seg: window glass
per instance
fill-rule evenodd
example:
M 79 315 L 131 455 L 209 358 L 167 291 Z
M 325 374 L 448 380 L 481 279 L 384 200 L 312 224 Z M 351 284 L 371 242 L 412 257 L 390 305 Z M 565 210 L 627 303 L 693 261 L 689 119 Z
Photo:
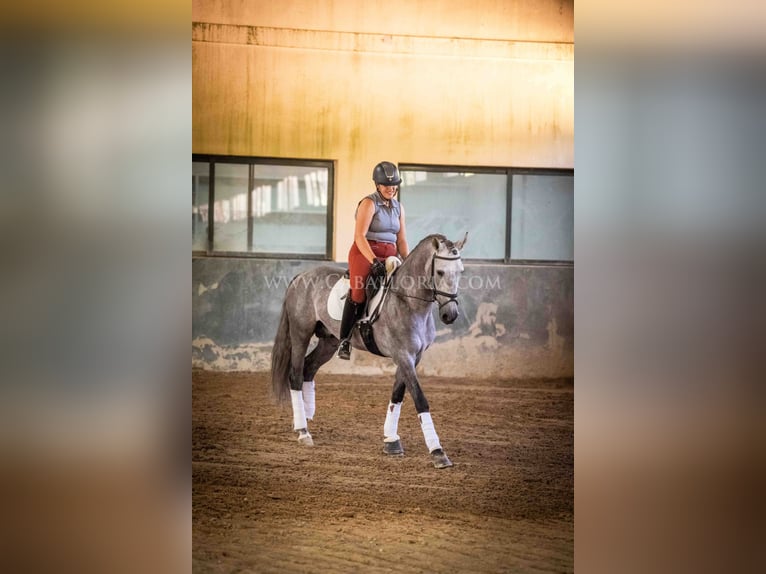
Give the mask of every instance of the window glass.
M 203 250 L 207 250 L 208 218 L 209 186 L 209 162 L 192 162 L 192 248 L 194 251 Z
M 248 207 L 247 197 L 249 174 L 249 166 L 245 164 L 235 164 L 216 162 L 215 167 L 214 235 L 214 251 L 248 251 Z
M 423 237 L 433 233 L 441 233 L 451 240 L 460 240 L 467 231 L 469 236 L 463 255 L 467 258 L 482 259 L 504 259 L 506 238 L 507 179 L 506 174 L 494 174 L 459 172 L 412 171 L 402 169 L 402 202 L 405 208 L 408 243 L 412 249 Z
M 192 246 L 194 251 L 207 251 L 211 235 L 214 253 L 290 254 L 329 257 L 328 227 L 332 210 L 332 162 L 324 161 L 279 160 L 279 163 L 266 163 L 256 158 L 232 158 L 224 156 L 192 156 Z M 208 229 L 209 210 L 212 210 L 213 230 Z M 211 167 L 214 171 L 214 182 L 209 181 Z
M 326 254 L 327 245 L 328 187 L 328 168 L 307 166 L 254 164 L 254 183 L 251 193 L 254 220 L 253 231 L 253 250 L 258 252 L 277 253 Z
M 547 260 L 552 261 L 573 261 L 573 176 L 549 174 L 531 175 L 515 174 L 512 183 L 511 259 Z

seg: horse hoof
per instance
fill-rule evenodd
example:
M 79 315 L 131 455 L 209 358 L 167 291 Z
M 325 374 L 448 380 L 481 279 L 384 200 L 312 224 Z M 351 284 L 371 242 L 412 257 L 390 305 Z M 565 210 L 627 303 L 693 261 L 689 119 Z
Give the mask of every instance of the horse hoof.
M 435 468 L 439 469 L 453 466 L 453 464 L 447 456 L 442 449 L 437 449 L 431 453 L 433 463 Z
M 299 431 L 299 435 L 298 440 L 299 444 L 309 447 L 313 447 L 314 443 L 312 438 L 310 434 L 306 431 Z
M 404 450 L 401 444 L 400 439 L 392 442 L 384 442 L 383 453 L 387 455 L 404 455 Z

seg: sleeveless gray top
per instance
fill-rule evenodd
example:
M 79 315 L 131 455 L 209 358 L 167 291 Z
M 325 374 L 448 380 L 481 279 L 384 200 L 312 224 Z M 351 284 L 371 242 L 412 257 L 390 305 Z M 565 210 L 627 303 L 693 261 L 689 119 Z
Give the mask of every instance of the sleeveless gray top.
M 399 203 L 396 199 L 392 198 L 388 207 L 378 192 L 366 196 L 363 200 L 368 198 L 372 200 L 375 207 L 375 212 L 365 237 L 369 240 L 396 244 L 397 235 L 400 229 L 400 220 L 401 208 Z

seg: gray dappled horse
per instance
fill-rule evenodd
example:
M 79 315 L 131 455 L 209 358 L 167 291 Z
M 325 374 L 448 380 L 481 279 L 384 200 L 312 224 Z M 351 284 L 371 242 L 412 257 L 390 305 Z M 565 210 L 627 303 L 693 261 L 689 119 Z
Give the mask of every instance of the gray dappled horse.
M 416 246 L 392 275 L 390 291 L 383 301 L 379 317 L 374 324 L 374 340 L 383 355 L 391 358 L 396 366 L 395 380 L 384 424 L 384 454 L 399 455 L 404 453 L 397 430 L 399 416 L 406 388 L 412 396 L 427 446 L 436 468 L 450 467 L 452 463 L 442 449 L 429 411 L 429 406 L 415 372 L 423 353 L 435 340 L 435 328 L 431 306 L 437 302 L 439 319 L 446 324 L 451 324 L 459 315 L 457 291 L 463 267 L 460 252 L 468 236 L 455 243 L 438 234 L 426 237 Z M 293 424 L 301 444 L 313 446 L 313 440 L 308 430 L 307 420 L 313 419 L 315 408 L 315 376 L 320 367 L 333 357 L 339 345 L 340 322 L 329 315 L 327 303 L 331 289 L 344 274 L 344 268 L 320 266 L 296 276 L 287 288 L 279 326 L 272 352 L 272 384 L 275 395 L 283 402 L 290 396 L 293 409 Z M 352 332 L 351 343 L 353 348 L 367 350 L 357 327 Z M 312 334 L 318 338 L 318 345 L 306 356 Z

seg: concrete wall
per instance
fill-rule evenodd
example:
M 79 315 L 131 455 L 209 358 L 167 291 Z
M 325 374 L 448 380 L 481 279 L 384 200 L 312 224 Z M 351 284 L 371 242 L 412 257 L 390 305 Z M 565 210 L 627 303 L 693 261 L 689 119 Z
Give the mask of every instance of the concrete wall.
M 193 153 L 323 159 L 335 161 L 335 190 L 333 260 L 343 262 L 353 237 L 353 211 L 359 199 L 373 190 L 370 173 L 377 161 L 511 167 L 573 167 L 573 3 L 547 0 L 424 0 L 293 0 L 271 1 L 193 1 L 192 45 L 193 61 Z M 503 375 L 557 376 L 572 373 L 572 268 L 468 265 L 468 274 L 498 273 L 503 288 L 467 295 L 463 304 L 467 323 L 497 305 L 497 322 L 506 331 L 492 336 L 470 336 L 470 324 L 456 325 L 441 337 L 423 363 L 423 369 L 456 374 L 458 369 Z M 194 259 L 194 364 L 211 368 L 265 368 L 282 292 L 262 288 L 263 276 L 307 267 L 311 262 L 215 259 Z M 356 364 L 327 367 L 340 369 L 378 368 L 375 358 L 360 353 Z M 466 355 L 481 361 L 472 367 Z
M 573 375 L 573 269 L 569 267 L 541 267 L 467 264 L 459 296 L 461 315 L 453 325 L 447 327 L 436 319 L 437 340 L 425 354 L 419 369 L 423 374 L 479 378 L 528 377 L 564 377 Z M 193 366 L 218 370 L 269 370 L 273 339 L 277 329 L 284 291 L 294 275 L 319 263 L 305 261 L 214 258 L 193 258 Z M 334 358 L 321 372 L 369 374 L 394 371 L 392 361 L 363 352 L 353 352 L 350 363 Z

